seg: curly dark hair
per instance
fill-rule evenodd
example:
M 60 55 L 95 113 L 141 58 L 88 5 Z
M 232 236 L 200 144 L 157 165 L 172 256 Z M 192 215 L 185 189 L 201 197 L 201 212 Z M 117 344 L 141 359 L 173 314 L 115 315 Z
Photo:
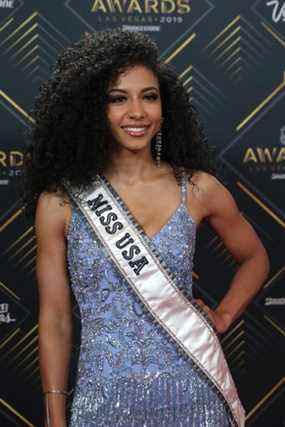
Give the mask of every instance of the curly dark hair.
M 41 192 L 64 192 L 63 179 L 67 180 L 72 184 L 86 186 L 98 173 L 102 173 L 110 161 L 116 145 L 111 133 L 106 113 L 108 100 L 107 91 L 111 82 L 116 81 L 119 74 L 134 65 L 144 65 L 156 75 L 159 83 L 164 121 L 162 125 L 163 143 L 161 159 L 177 167 L 183 167 L 190 171 L 201 170 L 214 173 L 212 157 L 196 111 L 189 101 L 188 95 L 174 68 L 160 61 L 157 46 L 151 38 L 143 33 L 126 31 L 118 29 L 84 34 L 81 39 L 63 50 L 58 57 L 50 79 L 44 82 L 41 86 L 31 114 L 34 122 L 28 133 L 29 146 L 25 156 L 24 203 L 26 210 L 34 212 L 37 200 Z M 154 156 L 154 140 L 152 140 L 152 151 Z

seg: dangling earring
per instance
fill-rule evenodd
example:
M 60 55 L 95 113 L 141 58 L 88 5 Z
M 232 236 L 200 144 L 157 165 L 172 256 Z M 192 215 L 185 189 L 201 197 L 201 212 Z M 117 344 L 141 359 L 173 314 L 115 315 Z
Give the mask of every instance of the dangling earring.
M 159 167 L 160 167 L 161 154 L 162 148 L 162 134 L 161 130 L 159 130 L 156 135 L 155 147 L 156 155 L 156 166 Z

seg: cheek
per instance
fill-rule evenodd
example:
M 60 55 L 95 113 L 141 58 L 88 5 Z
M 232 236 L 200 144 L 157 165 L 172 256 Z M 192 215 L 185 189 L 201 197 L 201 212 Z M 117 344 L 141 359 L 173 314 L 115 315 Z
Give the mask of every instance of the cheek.
M 161 105 L 157 105 L 155 109 L 153 111 L 153 117 L 154 119 L 159 121 L 161 119 L 162 115 L 162 107 Z
M 115 111 L 110 108 L 110 109 L 107 110 L 107 118 L 111 126 L 115 126 L 119 124 L 120 124 L 121 119 L 121 115 L 119 111 L 117 110 Z
M 162 117 L 162 111 L 159 107 L 158 109 L 155 109 L 157 110 L 153 112 L 153 119 L 156 123 L 160 125 Z

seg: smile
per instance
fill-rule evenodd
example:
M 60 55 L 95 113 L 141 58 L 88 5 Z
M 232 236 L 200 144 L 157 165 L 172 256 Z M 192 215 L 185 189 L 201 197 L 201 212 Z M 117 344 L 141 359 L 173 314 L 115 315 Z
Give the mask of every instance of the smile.
M 123 127 L 123 129 L 128 135 L 133 136 L 142 136 L 146 134 L 148 127 Z

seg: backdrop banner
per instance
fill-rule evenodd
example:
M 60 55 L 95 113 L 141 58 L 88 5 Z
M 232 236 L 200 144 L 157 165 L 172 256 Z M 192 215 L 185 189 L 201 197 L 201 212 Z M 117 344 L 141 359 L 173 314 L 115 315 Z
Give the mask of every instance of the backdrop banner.
M 23 171 L 24 133 L 33 122 L 29 114 L 41 83 L 49 77 L 58 53 L 81 36 L 83 32 L 117 27 L 133 31 L 138 30 L 148 33 L 159 44 L 162 60 L 175 66 L 193 104 L 199 112 L 211 146 L 215 148 L 221 168 L 222 178 L 234 196 L 243 214 L 256 230 L 268 251 L 271 262 L 271 272 L 263 289 L 244 313 L 221 338 L 223 348 L 247 415 L 246 425 L 257 427 L 285 427 L 285 312 L 284 263 L 285 243 L 285 115 L 285 2 L 276 0 L 87 0 L 59 0 L 55 2 L 32 0 L 0 0 L 0 189 L 1 195 L 0 218 L 0 426 L 42 426 L 43 408 L 38 358 L 38 305 L 35 272 L 36 246 L 33 223 L 24 217 L 17 186 Z M 195 296 L 203 298 L 211 307 L 215 307 L 226 291 L 238 265 L 213 230 L 205 224 L 199 231 L 194 272 L 194 284 Z M 74 301 L 75 342 L 72 357 L 70 388 L 72 392 L 80 344 L 80 318 L 77 306 Z

